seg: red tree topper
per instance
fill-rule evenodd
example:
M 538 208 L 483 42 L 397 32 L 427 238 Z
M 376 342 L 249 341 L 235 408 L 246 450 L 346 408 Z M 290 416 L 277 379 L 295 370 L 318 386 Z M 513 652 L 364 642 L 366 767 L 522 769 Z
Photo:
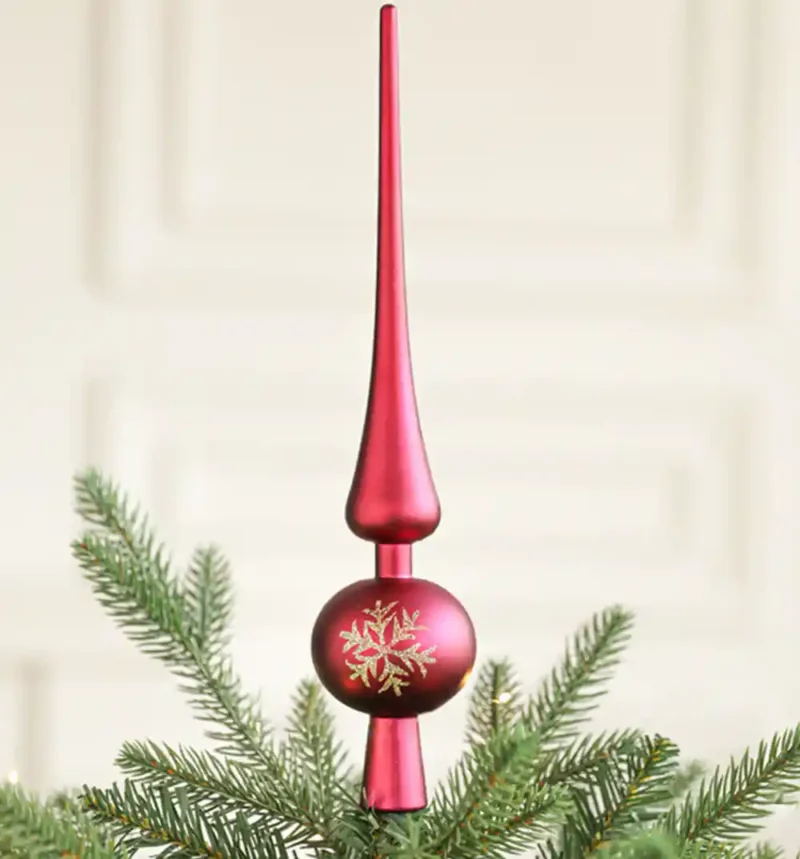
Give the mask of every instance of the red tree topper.
M 377 288 L 372 370 L 366 419 L 356 468 L 346 507 L 347 526 L 358 536 L 376 544 L 376 577 L 351 584 L 333 597 L 321 610 L 312 632 L 312 657 L 321 682 L 341 703 L 371 715 L 362 795 L 366 806 L 385 812 L 404 812 L 422 809 L 427 802 L 417 716 L 441 706 L 463 687 L 475 662 L 476 650 L 475 630 L 467 613 L 456 597 L 432 582 L 411 578 L 411 544 L 432 534 L 440 522 L 440 507 L 427 459 L 418 416 L 411 366 L 406 306 L 403 249 L 398 82 L 397 14 L 394 5 L 381 8 L 379 220 Z

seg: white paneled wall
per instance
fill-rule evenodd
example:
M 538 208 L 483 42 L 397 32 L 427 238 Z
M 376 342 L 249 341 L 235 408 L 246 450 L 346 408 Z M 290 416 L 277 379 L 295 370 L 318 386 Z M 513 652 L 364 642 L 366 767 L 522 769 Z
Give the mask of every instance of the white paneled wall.
M 510 655 L 532 684 L 558 656 L 564 636 L 593 611 L 618 600 L 639 611 L 638 637 L 600 720 L 606 725 L 637 724 L 674 736 L 690 755 L 717 759 L 800 717 L 800 681 L 796 677 L 800 484 L 800 254 L 795 234 L 800 218 L 800 9 L 793 0 L 399 0 L 409 298 L 421 419 L 444 511 L 442 529 L 417 550 L 417 571 L 458 593 L 477 621 L 481 657 Z M 181 561 L 197 542 L 219 541 L 234 560 L 240 602 L 236 651 L 242 672 L 279 720 L 296 679 L 311 672 L 307 640 L 316 611 L 340 586 L 371 573 L 371 550 L 346 532 L 343 507 L 356 455 L 367 385 L 374 280 L 378 4 L 239 0 L 8 0 L 0 8 L 0 534 L 0 767 L 41 788 L 112 779 L 114 754 L 125 737 L 201 741 L 168 676 L 136 654 L 93 603 L 70 558 L 72 472 L 89 462 L 107 469 L 147 506 Z M 440 774 L 456 751 L 463 699 L 423 721 L 430 776 Z M 342 711 L 343 732 L 360 756 L 365 720 Z M 789 813 L 774 830 L 786 843 L 800 843 L 800 820 Z

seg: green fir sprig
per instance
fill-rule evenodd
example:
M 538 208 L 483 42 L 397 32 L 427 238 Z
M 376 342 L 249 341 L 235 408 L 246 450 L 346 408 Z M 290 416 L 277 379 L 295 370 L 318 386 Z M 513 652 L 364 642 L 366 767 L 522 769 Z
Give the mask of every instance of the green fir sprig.
M 181 576 L 147 521 L 114 484 L 92 469 L 76 477 L 76 508 L 88 527 L 72 549 L 99 602 L 137 646 L 172 671 L 215 747 L 208 751 L 147 741 L 125 742 L 116 760 L 124 780 L 107 788 L 87 786 L 78 796 L 60 795 L 44 802 L 15 786 L 0 786 L 0 859 L 126 859 L 137 856 L 220 859 L 288 859 L 292 855 L 353 859 L 500 859 L 529 850 L 544 859 L 779 859 L 774 846 L 749 842 L 774 807 L 795 801 L 800 787 L 800 727 L 779 734 L 705 779 L 696 762 L 680 765 L 677 746 L 663 736 L 647 736 L 632 728 L 598 734 L 584 733 L 630 638 L 634 617 L 618 606 L 595 615 L 568 643 L 561 661 L 530 696 L 509 661 L 491 661 L 480 668 L 470 691 L 464 752 L 434 793 L 428 809 L 410 814 L 381 814 L 360 805 L 359 775 L 349 764 L 324 693 L 313 680 L 300 683 L 291 704 L 287 730 L 282 734 L 264 720 L 258 700 L 244 690 L 227 653 L 234 602 L 229 563 L 215 546 L 198 548 Z
M 573 790 L 574 808 L 562 830 L 559 846 L 551 845 L 549 853 L 561 859 L 576 859 L 594 854 L 602 847 L 658 821 L 668 809 L 673 798 L 671 786 L 677 767 L 678 749 L 673 743 L 662 737 L 648 738 L 643 736 L 633 754 L 619 762 L 611 765 L 594 784 L 575 786 Z
M 523 698 L 522 686 L 509 660 L 489 662 L 481 667 L 473 684 L 467 715 L 466 741 L 467 745 L 478 745 L 487 742 L 503 728 L 511 727 L 520 719 L 520 709 Z
M 336 738 L 334 718 L 320 685 L 314 681 L 304 680 L 300 684 L 292 703 L 285 740 L 282 746 L 282 757 L 295 783 L 304 785 L 305 804 L 314 818 L 323 821 L 323 829 L 330 831 L 336 828 L 336 820 L 344 812 L 351 809 L 358 800 L 358 791 L 352 791 L 354 775 L 342 743 Z
M 581 627 L 566 647 L 561 662 L 541 684 L 539 689 L 527 705 L 525 717 L 537 730 L 543 745 L 558 747 L 565 742 L 573 740 L 578 736 L 578 728 L 588 720 L 606 691 L 606 685 L 612 677 L 631 635 L 634 619 L 632 613 L 617 605 L 605 610 Z
M 194 553 L 189 564 L 183 589 L 185 602 L 192 620 L 196 644 L 200 651 L 213 658 L 228 645 L 230 625 L 233 613 L 233 604 L 230 565 L 217 546 L 199 547 Z
M 567 745 L 560 749 L 542 756 L 539 777 L 549 784 L 584 784 L 596 780 L 600 774 L 617 761 L 630 758 L 636 753 L 638 743 L 641 739 L 641 735 L 637 730 L 624 729 L 619 731 L 580 736 Z
M 0 858 L 15 857 L 19 859 L 34 857 L 60 857 L 64 859 L 123 859 L 128 855 L 119 845 L 115 845 L 112 835 L 107 829 L 94 823 L 78 804 L 65 797 L 56 796 L 45 803 L 15 784 L 0 785 Z
M 235 811 L 229 814 L 209 809 L 190 800 L 188 791 L 183 789 L 171 790 L 163 785 L 140 785 L 128 780 L 122 787 L 115 786 L 108 790 L 86 787 L 83 796 L 85 807 L 95 820 L 108 826 L 114 834 L 117 847 L 134 856 L 141 850 L 156 850 L 159 856 L 211 859 L 289 859 L 290 854 L 283 840 L 267 830 L 252 827 L 243 812 Z
M 209 752 L 187 748 L 173 749 L 166 745 L 160 746 L 152 742 L 125 742 L 117 759 L 117 765 L 132 783 L 159 787 L 177 795 L 183 795 L 192 805 L 208 814 L 223 816 L 239 812 L 244 815 L 252 827 L 259 831 L 280 830 L 283 842 L 288 846 L 308 845 L 308 815 L 295 816 L 295 808 L 291 801 L 287 802 L 267 776 L 260 770 L 234 759 L 226 759 Z
M 679 805 L 670 812 L 665 822 L 665 827 L 683 841 L 724 841 L 736 843 L 748 838 L 763 827 L 765 820 L 775 807 L 796 801 L 800 785 L 800 724 L 794 729 L 777 734 L 768 742 L 760 742 L 754 755 L 746 751 L 739 761 L 732 759 L 726 769 L 719 768 Z
M 142 651 L 166 664 L 179 679 L 179 685 L 200 719 L 207 724 L 206 733 L 235 770 L 237 760 L 246 765 L 261 777 L 261 786 L 269 783 L 276 812 L 272 820 L 273 827 L 291 834 L 292 842 L 297 841 L 297 826 L 302 827 L 305 837 L 298 843 L 315 850 L 330 837 L 325 825 L 335 813 L 335 807 L 317 817 L 309 806 L 303 784 L 292 778 L 256 698 L 244 692 L 224 647 L 233 604 L 227 563 L 216 549 L 197 550 L 185 580 L 172 573 L 166 551 L 136 507 L 132 509 L 117 486 L 92 469 L 76 478 L 77 510 L 84 520 L 95 526 L 73 543 L 73 553 L 102 606 Z

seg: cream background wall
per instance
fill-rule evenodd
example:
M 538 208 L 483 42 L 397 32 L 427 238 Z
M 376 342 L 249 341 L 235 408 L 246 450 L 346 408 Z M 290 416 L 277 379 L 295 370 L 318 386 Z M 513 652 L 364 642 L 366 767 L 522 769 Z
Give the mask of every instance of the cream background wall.
M 640 613 L 636 642 L 603 711 L 604 724 L 633 723 L 671 735 L 691 754 L 717 760 L 800 717 L 800 681 L 796 667 L 800 535 L 800 255 L 796 236 L 800 219 L 800 5 L 792 0 L 402 0 L 399 4 L 409 298 L 420 410 L 445 516 L 440 531 L 417 551 L 417 571 L 455 591 L 474 614 L 482 657 L 510 655 L 532 685 L 559 654 L 564 636 L 595 609 L 620 600 Z M 72 472 L 89 461 L 107 469 L 149 508 L 181 560 L 198 540 L 222 542 L 234 562 L 240 601 L 236 650 L 241 670 L 279 719 L 295 680 L 311 671 L 307 639 L 316 610 L 337 588 L 371 572 L 371 549 L 350 536 L 341 518 L 365 405 L 373 296 L 377 125 L 377 4 L 229 0 L 3 0 L 0 9 L 0 767 L 43 789 L 113 777 L 111 762 L 122 738 L 198 739 L 168 675 L 139 657 L 95 607 L 70 560 Z M 441 774 L 457 748 L 463 699 L 422 722 L 430 775 Z M 773 830 L 786 844 L 800 844 L 800 813 L 789 812 Z M 342 711 L 342 730 L 359 756 L 366 724 Z

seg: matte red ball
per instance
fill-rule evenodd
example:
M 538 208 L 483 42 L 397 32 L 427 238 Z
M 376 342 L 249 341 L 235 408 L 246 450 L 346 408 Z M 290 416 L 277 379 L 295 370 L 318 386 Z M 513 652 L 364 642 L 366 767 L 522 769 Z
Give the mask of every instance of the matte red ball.
M 412 578 L 382 579 L 374 578 L 356 582 L 337 593 L 321 610 L 312 632 L 312 659 L 321 682 L 332 695 L 347 706 L 372 716 L 402 718 L 432 711 L 447 702 L 465 685 L 476 659 L 476 639 L 473 624 L 461 603 L 445 589 L 430 581 Z

